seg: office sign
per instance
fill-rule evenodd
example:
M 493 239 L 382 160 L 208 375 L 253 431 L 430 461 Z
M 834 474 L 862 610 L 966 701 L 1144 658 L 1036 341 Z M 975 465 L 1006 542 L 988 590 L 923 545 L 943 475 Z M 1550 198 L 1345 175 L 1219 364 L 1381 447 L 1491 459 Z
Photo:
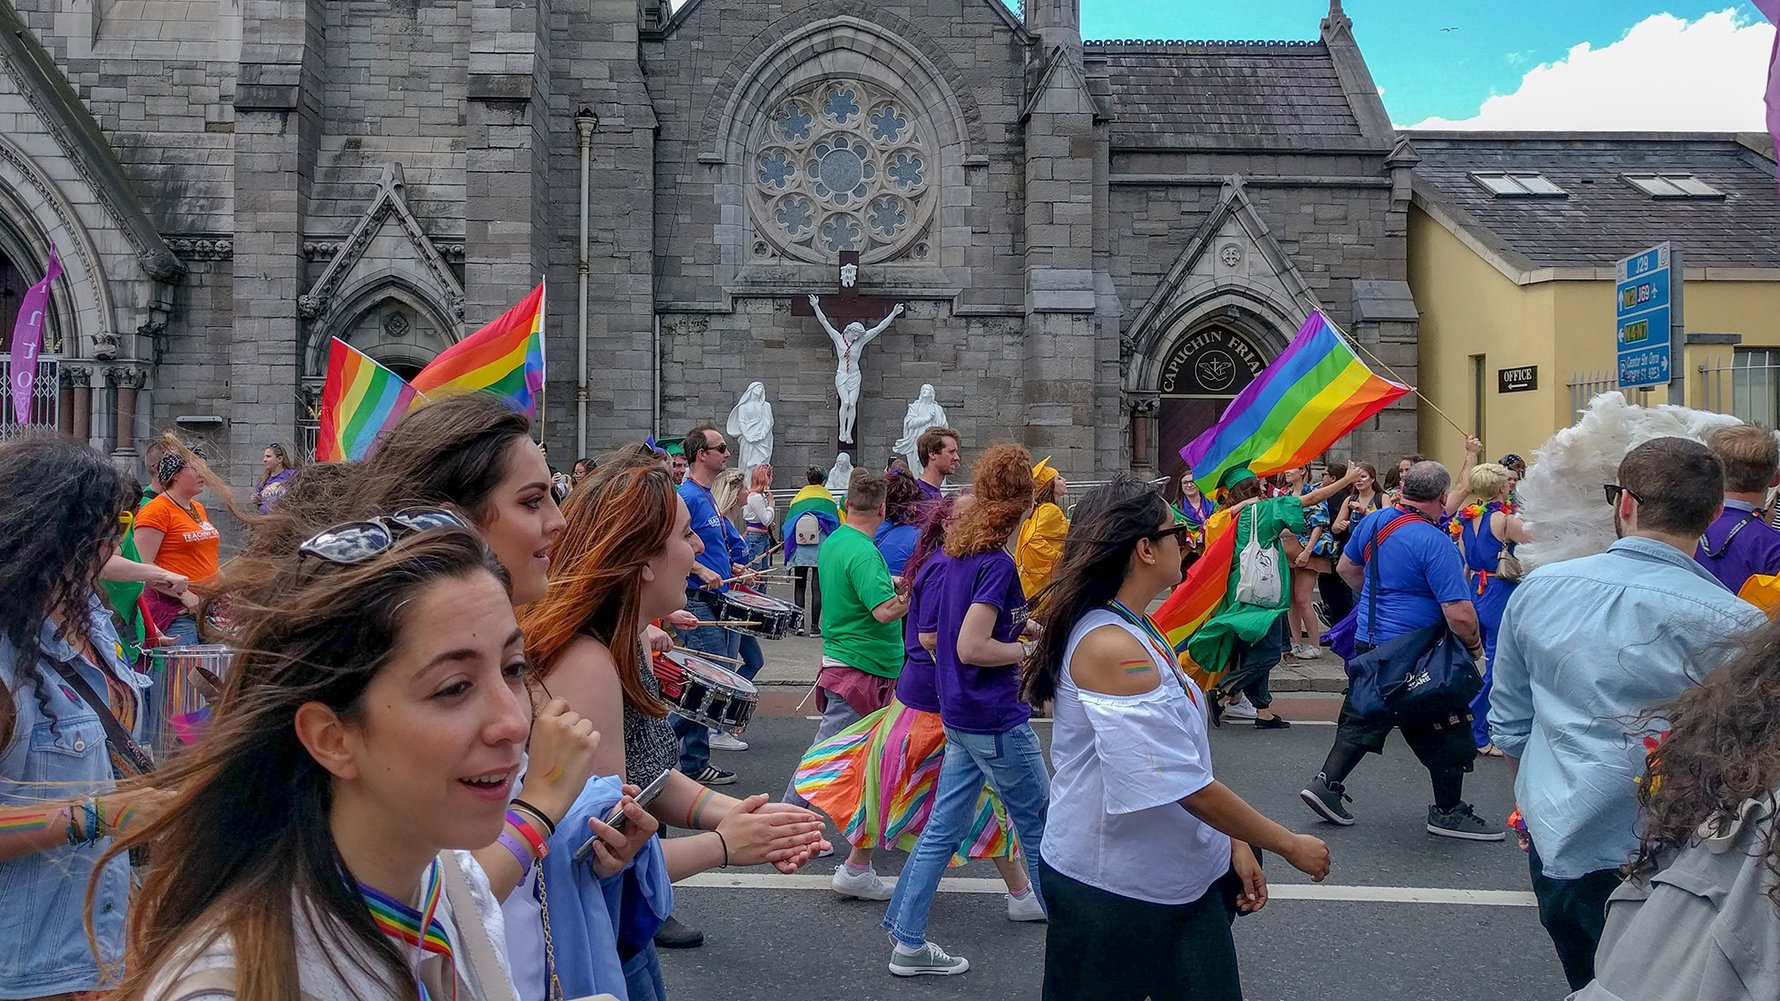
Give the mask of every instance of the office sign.
M 1498 393 L 1509 393 L 1536 390 L 1538 386 L 1538 371 L 1537 366 L 1498 369 Z
M 1673 331 L 1681 325 L 1679 255 L 1668 242 L 1618 261 L 1615 291 L 1617 382 L 1620 389 L 1649 387 L 1670 382 Z

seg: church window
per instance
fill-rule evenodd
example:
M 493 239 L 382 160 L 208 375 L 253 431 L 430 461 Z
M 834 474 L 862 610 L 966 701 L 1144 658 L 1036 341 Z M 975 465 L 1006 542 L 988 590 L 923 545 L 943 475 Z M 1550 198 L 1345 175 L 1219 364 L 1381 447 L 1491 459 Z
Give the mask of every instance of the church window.
M 1624 178 L 1645 193 L 1659 199 L 1724 199 L 1724 193 L 1689 173 L 1626 173 Z
M 1472 174 L 1473 178 L 1497 198 L 1567 197 L 1566 192 L 1539 172 L 1479 171 Z
M 757 256 L 780 257 L 829 264 L 838 250 L 857 250 L 868 263 L 896 258 L 925 240 L 938 198 L 932 132 L 921 108 L 903 96 L 862 80 L 829 78 L 788 91 L 763 110 L 749 142 L 750 207 L 755 229 L 752 245 Z

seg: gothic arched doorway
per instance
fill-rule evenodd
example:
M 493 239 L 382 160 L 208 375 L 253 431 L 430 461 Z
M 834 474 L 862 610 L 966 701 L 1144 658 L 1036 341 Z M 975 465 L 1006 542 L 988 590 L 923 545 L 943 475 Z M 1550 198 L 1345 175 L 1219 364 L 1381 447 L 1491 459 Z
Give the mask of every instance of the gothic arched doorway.
M 1185 469 L 1179 450 L 1216 422 L 1228 404 L 1267 366 L 1274 352 L 1263 347 L 1262 341 L 1233 323 L 1220 319 L 1200 324 L 1177 339 L 1157 369 L 1159 471 L 1171 481 Z
M 402 287 L 385 285 L 365 296 L 342 315 L 348 317 L 335 334 L 316 337 L 311 344 L 305 362 L 299 429 L 304 453 L 312 457 L 319 432 L 319 408 L 327 370 L 327 347 L 333 336 L 337 336 L 404 380 L 412 380 L 427 364 L 457 341 L 456 332 L 432 305 Z

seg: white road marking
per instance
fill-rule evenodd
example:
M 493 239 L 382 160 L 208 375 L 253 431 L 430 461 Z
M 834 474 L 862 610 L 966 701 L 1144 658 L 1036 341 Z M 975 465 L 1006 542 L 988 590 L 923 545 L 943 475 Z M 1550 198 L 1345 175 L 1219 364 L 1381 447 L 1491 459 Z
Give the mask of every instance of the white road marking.
M 1316 726 L 1336 726 L 1336 720 L 1309 720 L 1291 719 L 1293 726 L 1303 725 Z M 1034 717 L 1028 721 L 1034 725 L 1049 725 L 1054 721 L 1050 718 Z M 1227 725 L 1234 726 L 1240 726 L 1250 721 L 1244 720 L 1226 720 Z M 807 715 L 802 718 L 808 721 L 820 721 L 823 717 L 819 715 Z
M 1532 892 L 1457 888 L 1366 886 L 1318 884 L 1273 884 L 1269 885 L 1270 898 L 1277 900 L 1303 900 L 1307 901 L 1524 907 L 1538 906 Z M 831 891 L 831 876 L 822 874 L 786 874 L 761 872 L 731 873 L 708 872 L 689 877 L 674 884 L 680 887 L 785 891 Z M 998 878 L 947 878 L 941 881 L 940 892 L 976 894 L 1004 894 L 1007 888 Z M 885 877 L 885 883 L 895 884 L 895 877 Z

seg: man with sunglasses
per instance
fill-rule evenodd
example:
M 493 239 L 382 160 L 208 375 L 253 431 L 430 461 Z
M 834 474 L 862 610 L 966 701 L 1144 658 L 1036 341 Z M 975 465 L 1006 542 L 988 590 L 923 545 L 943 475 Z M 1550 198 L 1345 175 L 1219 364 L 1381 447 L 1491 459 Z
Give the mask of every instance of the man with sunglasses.
M 721 602 L 714 596 L 730 590 L 730 578 L 753 579 L 748 569 L 746 546 L 742 535 L 719 512 L 712 492 L 716 480 L 728 464 L 729 446 L 714 426 L 706 424 L 693 428 L 682 441 L 688 471 L 678 490 L 691 515 L 691 525 L 704 546 L 687 581 L 687 611 L 706 621 L 722 621 Z M 710 733 L 703 725 L 675 717 L 671 723 L 681 739 L 680 770 L 706 786 L 733 784 L 736 774 L 710 764 Z M 717 626 L 701 626 L 686 634 L 685 645 L 694 650 L 733 660 L 739 656 L 740 634 Z
M 1722 508 L 1724 480 L 1720 461 L 1705 445 L 1689 439 L 1664 436 L 1634 447 L 1618 465 L 1617 482 L 1603 485 L 1619 539 L 1606 552 L 1540 567 L 1524 579 L 1509 601 L 1500 626 L 1488 718 L 1493 741 L 1504 751 L 1530 841 L 1529 868 L 1542 922 L 1550 935 L 1572 991 L 1593 980 L 1595 951 L 1604 928 L 1606 899 L 1619 884 L 1619 869 L 1638 846 L 1638 780 L 1644 773 L 1647 752 L 1666 727 L 1648 714 L 1724 661 L 1746 634 L 1766 622 L 1759 610 L 1735 596 L 1693 558 L 1694 548 Z

